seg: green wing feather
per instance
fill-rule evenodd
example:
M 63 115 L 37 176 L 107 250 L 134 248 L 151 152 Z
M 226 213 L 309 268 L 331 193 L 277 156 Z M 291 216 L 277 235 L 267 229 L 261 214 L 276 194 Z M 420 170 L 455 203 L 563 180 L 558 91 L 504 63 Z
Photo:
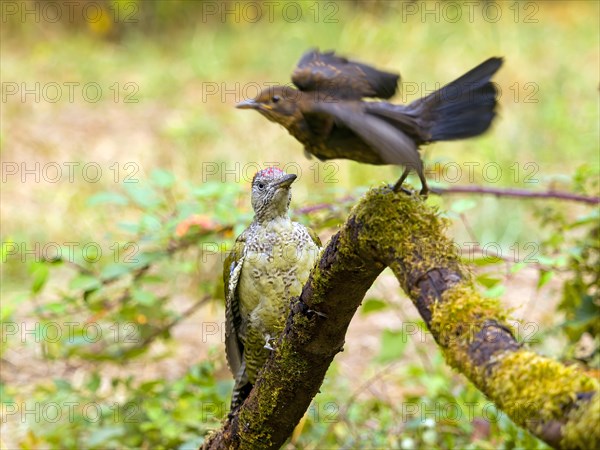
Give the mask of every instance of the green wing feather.
M 242 322 L 239 309 L 239 299 L 237 293 L 237 287 L 244 259 L 244 252 L 246 237 L 246 231 L 236 238 L 233 250 L 229 253 L 225 260 L 223 270 L 223 274 L 226 308 L 225 337 L 226 353 L 227 361 L 233 374 L 236 379 L 242 365 L 242 359 L 244 348 L 240 333 Z
M 226 307 L 225 340 L 227 362 L 234 377 L 235 383 L 232 395 L 231 409 L 233 410 L 240 405 L 251 387 L 260 369 L 268 357 L 269 353 L 264 347 L 264 336 L 249 324 L 244 322 L 240 314 L 240 302 L 237 289 L 245 257 L 245 249 L 247 230 L 237 238 L 233 248 L 224 261 L 223 274 Z M 318 236 L 312 229 L 305 228 L 315 244 L 321 249 L 322 244 Z

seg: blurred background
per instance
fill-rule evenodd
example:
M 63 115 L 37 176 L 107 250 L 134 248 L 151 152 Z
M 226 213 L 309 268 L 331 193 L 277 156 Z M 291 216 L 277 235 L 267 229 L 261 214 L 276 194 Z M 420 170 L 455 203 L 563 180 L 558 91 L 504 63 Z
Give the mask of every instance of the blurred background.
M 505 64 L 494 79 L 499 85 L 499 114 L 490 131 L 477 139 L 432 145 L 422 150 L 432 187 L 473 186 L 567 192 L 598 197 L 599 151 L 599 2 L 571 2 L 195 1 L 2 1 L 1 62 L 2 248 L 1 439 L 5 448 L 196 448 L 227 413 L 233 380 L 225 364 L 221 267 L 235 237 L 252 219 L 248 185 L 255 171 L 274 164 L 300 176 L 293 189 L 293 218 L 313 227 L 325 243 L 346 217 L 353 202 L 369 188 L 397 180 L 400 168 L 368 166 L 341 160 L 325 163 L 305 158 L 300 144 L 279 126 L 232 106 L 270 85 L 288 83 L 297 60 L 308 48 L 330 49 L 403 76 L 395 103 L 406 103 L 426 95 L 491 56 L 504 56 Z M 344 352 L 336 358 L 319 393 L 286 448 L 546 448 L 542 443 L 514 425 L 462 376 L 450 370 L 391 272 L 385 271 L 373 286 L 350 327 Z M 536 351 L 575 364 L 597 377 L 599 340 L 598 265 L 598 208 L 579 202 L 470 195 L 431 195 L 427 201 L 448 219 L 448 231 L 473 270 L 479 290 L 512 309 L 516 336 Z

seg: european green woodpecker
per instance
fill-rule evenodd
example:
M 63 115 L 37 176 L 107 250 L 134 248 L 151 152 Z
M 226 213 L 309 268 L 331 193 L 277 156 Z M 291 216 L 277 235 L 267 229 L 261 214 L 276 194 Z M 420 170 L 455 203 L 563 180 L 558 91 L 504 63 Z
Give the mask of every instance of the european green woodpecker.
M 252 181 L 251 202 L 255 214 L 253 222 L 236 240 L 233 249 L 225 260 L 223 273 L 226 304 L 226 354 L 228 363 L 235 380 L 231 404 L 232 413 L 244 401 L 256 380 L 258 373 L 266 361 L 273 346 L 283 330 L 290 307 L 290 298 L 299 296 L 319 253 L 321 242 L 313 231 L 290 219 L 288 213 L 291 197 L 291 186 L 297 175 L 286 173 L 276 167 L 270 167 L 256 173 Z

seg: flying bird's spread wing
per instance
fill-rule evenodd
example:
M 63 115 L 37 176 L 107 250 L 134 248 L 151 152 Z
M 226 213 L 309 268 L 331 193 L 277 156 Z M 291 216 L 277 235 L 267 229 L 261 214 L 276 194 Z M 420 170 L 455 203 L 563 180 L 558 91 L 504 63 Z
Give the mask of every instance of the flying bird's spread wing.
M 315 111 L 319 113 L 325 113 L 335 118 L 337 123 L 348 128 L 362 139 L 377 153 L 385 163 L 401 165 L 417 170 L 422 170 L 422 164 L 415 142 L 408 135 L 384 120 L 357 108 L 348 108 L 345 104 L 330 102 L 320 102 L 315 105 Z
M 353 61 L 337 55 L 332 51 L 321 53 L 317 50 L 311 50 L 303 55 L 292 75 L 292 82 L 302 91 L 318 91 L 330 95 L 334 98 L 345 99 L 359 99 L 365 97 L 374 97 L 384 99 L 388 99 L 395 94 L 400 75 L 393 73 L 383 72 L 365 64 Z

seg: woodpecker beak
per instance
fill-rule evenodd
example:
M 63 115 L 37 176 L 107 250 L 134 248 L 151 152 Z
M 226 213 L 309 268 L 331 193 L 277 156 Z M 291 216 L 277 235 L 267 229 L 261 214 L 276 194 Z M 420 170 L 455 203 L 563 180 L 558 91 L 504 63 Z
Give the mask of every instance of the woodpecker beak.
M 257 102 L 253 99 L 249 99 L 241 102 L 236 105 L 235 107 L 239 109 L 259 109 L 261 105 L 261 104 Z
M 294 181 L 296 180 L 297 176 L 298 175 L 292 174 L 288 174 L 284 176 L 280 179 L 280 180 L 276 182 L 274 186 L 278 189 L 289 188 Z

